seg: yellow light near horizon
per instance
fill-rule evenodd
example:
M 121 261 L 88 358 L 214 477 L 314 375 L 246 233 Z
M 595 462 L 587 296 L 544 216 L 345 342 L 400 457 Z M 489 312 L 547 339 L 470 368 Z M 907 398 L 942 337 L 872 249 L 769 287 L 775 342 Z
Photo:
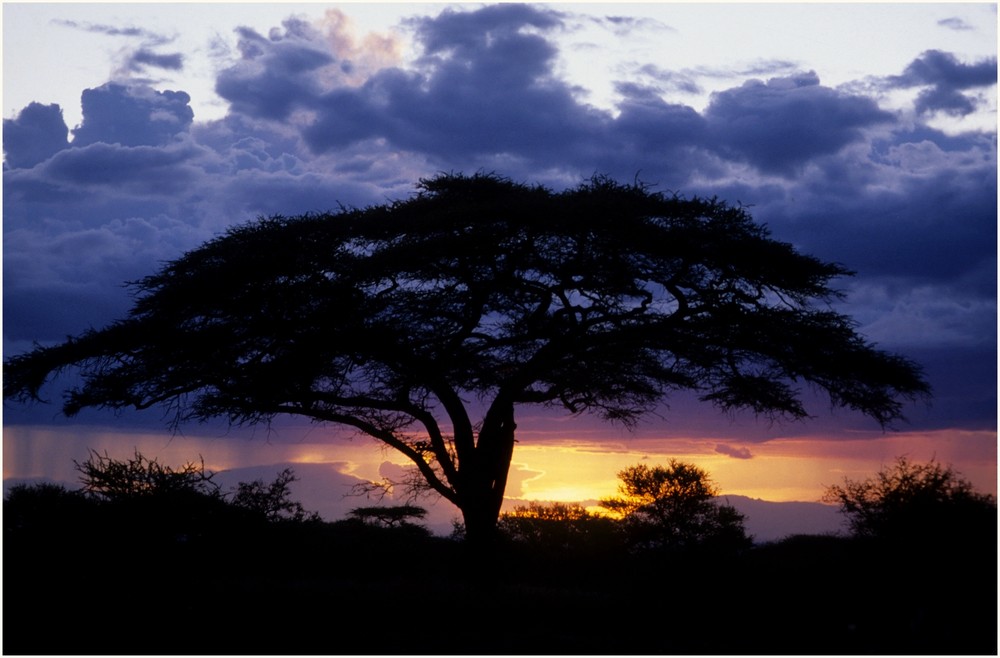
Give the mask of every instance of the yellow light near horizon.
M 939 430 L 885 435 L 872 434 L 846 439 L 791 438 L 734 446 L 740 450 L 716 451 L 723 441 L 691 438 L 622 439 L 613 435 L 588 434 L 586 439 L 568 440 L 536 432 L 516 445 L 505 494 L 509 505 L 533 501 L 584 502 L 616 495 L 619 470 L 639 463 L 662 464 L 673 458 L 705 468 L 723 495 L 741 495 L 772 501 L 819 501 L 828 486 L 842 483 L 844 478 L 859 479 L 870 477 L 903 454 L 914 461 L 936 460 L 951 465 L 980 492 L 997 495 L 997 453 L 996 432 Z M 72 461 L 85 461 L 88 449 L 105 450 L 114 458 L 131 458 L 134 448 L 164 464 L 178 465 L 203 456 L 207 469 L 217 471 L 284 463 L 329 464 L 340 473 L 370 481 L 381 481 L 386 462 L 396 468 L 409 465 L 404 456 L 386 449 L 373 440 L 342 440 L 311 431 L 302 443 L 274 443 L 239 438 L 196 436 L 174 437 L 166 433 L 124 431 L 89 427 L 55 428 L 12 426 L 4 428 L 3 455 L 4 479 L 44 477 L 73 483 L 79 478 Z M 751 458 L 733 458 L 730 454 L 747 455 Z
M 997 495 L 997 461 L 996 432 L 943 431 L 867 436 L 862 438 L 826 440 L 814 438 L 779 439 L 751 445 L 752 458 L 734 458 L 715 450 L 720 441 L 697 439 L 645 439 L 625 442 L 575 441 L 549 440 L 532 445 L 518 445 L 506 496 L 514 500 L 543 500 L 559 502 L 576 502 L 599 499 L 617 494 L 617 472 L 637 463 L 664 464 L 672 458 L 694 464 L 706 470 L 723 495 L 740 495 L 776 502 L 820 502 L 828 486 L 842 483 L 844 478 L 859 479 L 870 477 L 903 454 L 916 461 L 936 460 L 952 465 L 981 492 Z

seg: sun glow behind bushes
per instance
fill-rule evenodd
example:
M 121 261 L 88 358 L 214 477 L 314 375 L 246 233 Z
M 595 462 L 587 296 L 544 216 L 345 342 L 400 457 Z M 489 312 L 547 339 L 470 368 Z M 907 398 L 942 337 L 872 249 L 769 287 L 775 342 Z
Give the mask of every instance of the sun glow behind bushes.
M 529 443 L 519 443 L 515 451 L 504 509 L 529 501 L 556 501 L 585 503 L 616 493 L 618 471 L 634 463 L 663 463 L 672 458 L 694 464 L 708 471 L 724 495 L 741 495 L 777 502 L 821 500 L 825 487 L 847 478 L 867 477 L 902 454 L 914 461 L 934 460 L 951 464 L 984 493 L 996 495 L 996 433 L 944 430 L 935 432 L 881 434 L 871 433 L 854 440 L 825 441 L 817 438 L 790 438 L 745 445 L 752 457 L 740 460 L 718 451 L 721 441 L 712 439 L 624 438 L 611 431 L 603 442 L 589 435 L 587 444 L 553 435 L 534 435 Z M 223 471 L 280 464 L 328 466 L 315 472 L 344 477 L 344 481 L 380 481 L 405 466 L 402 459 L 367 440 L 346 440 L 331 432 L 281 430 L 281 441 L 253 438 L 184 435 L 175 437 L 166 432 L 125 432 L 103 428 L 10 426 L 4 429 L 3 454 L 4 480 L 43 477 L 71 484 L 78 482 L 72 460 L 84 460 L 91 448 L 121 459 L 138 450 L 165 463 L 180 463 L 201 457 L 210 471 Z M 324 488 L 324 482 L 315 482 L 316 489 Z M 296 472 L 308 478 L 305 468 Z

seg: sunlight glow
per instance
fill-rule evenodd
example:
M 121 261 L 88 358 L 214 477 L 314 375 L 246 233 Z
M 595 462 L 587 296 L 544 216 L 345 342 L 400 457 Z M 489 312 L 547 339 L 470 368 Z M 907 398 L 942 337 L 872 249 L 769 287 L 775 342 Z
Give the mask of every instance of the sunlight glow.
M 585 440 L 566 440 L 557 432 L 524 432 L 532 437 L 518 443 L 509 475 L 504 510 L 532 501 L 580 503 L 594 513 L 598 499 L 617 495 L 618 471 L 635 464 L 662 464 L 673 458 L 703 467 L 724 495 L 741 495 L 774 502 L 818 502 L 827 486 L 870 476 L 901 455 L 917 461 L 935 460 L 952 466 L 980 492 L 996 495 L 997 436 L 995 432 L 946 430 L 895 434 L 859 433 L 857 439 L 786 438 L 757 443 L 731 443 L 709 438 L 621 438 L 614 432 L 592 431 Z M 385 474 L 398 475 L 406 465 L 403 458 L 371 441 L 337 439 L 337 435 L 305 430 L 303 443 L 275 442 L 235 437 L 203 436 L 177 436 L 149 431 L 134 433 L 94 427 L 49 427 L 11 426 L 3 429 L 3 479 L 43 478 L 73 486 L 79 479 L 72 462 L 86 460 L 90 448 L 117 458 L 130 457 L 135 449 L 172 466 L 203 457 L 207 469 L 218 472 L 256 467 L 267 478 L 282 465 L 298 466 L 300 494 L 307 508 L 319 510 L 328 520 L 340 519 L 347 509 L 366 503 L 344 496 L 352 481 L 381 482 Z M 446 523 L 459 512 L 444 500 L 419 500 Z M 296 433 L 288 428 L 281 433 L 286 442 Z

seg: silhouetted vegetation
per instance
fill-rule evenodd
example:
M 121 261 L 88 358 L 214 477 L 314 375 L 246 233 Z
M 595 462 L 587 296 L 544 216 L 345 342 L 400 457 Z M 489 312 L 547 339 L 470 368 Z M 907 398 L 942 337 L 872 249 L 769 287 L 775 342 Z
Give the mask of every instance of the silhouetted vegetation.
M 12 357 L 4 365 L 4 396 L 17 401 L 38 400 L 50 375 L 70 367 L 82 369 L 82 384 L 69 389 L 62 409 L 70 416 L 83 408 L 166 407 L 175 422 L 221 417 L 235 423 L 259 423 L 285 413 L 348 426 L 402 452 L 413 464 L 423 483 L 460 508 L 469 540 L 486 541 L 494 537 L 515 442 L 515 409 L 525 404 L 556 407 L 630 425 L 674 391 L 689 390 L 723 410 L 747 410 L 770 417 L 807 418 L 799 390 L 804 381 L 829 394 L 832 404 L 861 412 L 884 426 L 902 417 L 903 402 L 929 392 L 917 366 L 905 358 L 877 350 L 856 333 L 851 319 L 832 310 L 828 302 L 840 296 L 832 280 L 851 274 L 845 267 L 801 254 L 754 222 L 745 208 L 718 201 L 657 193 L 642 184 L 624 185 L 602 176 L 560 193 L 482 173 L 474 176 L 444 175 L 421 181 L 413 198 L 368 208 L 291 218 L 272 217 L 232 229 L 135 284 L 136 301 L 127 318 L 59 344 Z M 467 399 L 486 409 L 481 418 L 473 418 Z
M 356 508 L 351 510 L 349 514 L 351 518 L 358 520 L 364 523 L 386 528 L 407 528 L 413 530 L 427 531 L 413 521 L 422 519 L 427 515 L 427 510 L 421 507 L 413 505 L 399 505 L 397 506 L 377 506 Z
M 76 470 L 81 474 L 82 491 L 86 494 L 110 501 L 119 501 L 141 497 L 164 496 L 180 493 L 198 493 L 209 496 L 217 495 L 220 487 L 212 481 L 214 474 L 206 470 L 203 463 L 187 462 L 178 469 L 160 463 L 155 459 L 149 459 L 136 450 L 133 457 L 124 459 L 114 459 L 91 449 L 89 458 L 83 462 L 74 462 Z
M 981 545 L 971 546 L 963 540 L 911 546 L 877 536 L 797 536 L 739 551 L 637 551 L 620 540 L 615 520 L 589 513 L 578 505 L 531 504 L 501 518 L 510 540 L 497 545 L 487 565 L 462 542 L 415 532 L 403 520 L 420 517 L 408 505 L 387 513 L 393 522 L 381 522 L 368 507 L 344 521 L 282 520 L 268 522 L 219 496 L 191 490 L 189 498 L 148 494 L 114 500 L 50 484 L 13 486 L 4 502 L 4 654 L 12 654 L 570 654 L 995 654 L 997 649 L 996 537 L 980 536 Z M 172 514 L 164 517 L 162 501 L 171 500 Z M 926 521 L 932 527 L 944 518 L 935 515 Z
M 318 514 L 307 512 L 301 503 L 291 499 L 290 484 L 297 480 L 292 469 L 287 468 L 278 473 L 274 481 L 267 483 L 260 479 L 249 482 L 239 482 L 231 494 L 230 503 L 235 506 L 259 515 L 268 521 L 286 520 L 291 521 L 319 520 Z
M 601 500 L 601 506 L 619 516 L 627 544 L 633 549 L 670 551 L 687 550 L 737 551 L 749 547 L 753 542 L 744 529 L 744 516 L 731 506 L 714 501 L 719 492 L 706 471 L 692 464 L 671 460 L 666 466 L 647 466 L 642 464 L 626 468 L 618 474 L 620 481 L 619 496 Z
M 987 539 L 996 535 L 997 507 L 994 496 L 976 492 L 971 484 L 951 468 L 932 460 L 924 464 L 913 463 L 905 457 L 898 457 L 894 464 L 881 470 L 873 477 L 862 480 L 845 479 L 843 484 L 827 487 L 825 501 L 838 504 L 848 519 L 851 530 L 856 536 L 912 543 L 919 546 L 940 540 L 949 544 L 979 538 Z
M 621 546 L 621 539 L 616 522 L 610 518 L 589 512 L 579 504 L 554 502 L 546 503 L 530 502 L 526 505 L 515 507 L 512 511 L 501 515 L 497 526 L 504 537 L 531 550 L 565 554 L 572 552 L 608 552 Z

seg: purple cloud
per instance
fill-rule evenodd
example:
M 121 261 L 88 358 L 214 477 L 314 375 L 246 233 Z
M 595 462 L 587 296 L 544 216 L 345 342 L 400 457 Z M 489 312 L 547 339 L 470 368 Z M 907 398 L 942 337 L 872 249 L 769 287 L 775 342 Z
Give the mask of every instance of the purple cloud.
M 565 150 L 600 128 L 604 117 L 577 103 L 569 86 L 554 77 L 551 70 L 558 50 L 540 34 L 523 32 L 523 28 L 550 29 L 560 24 L 558 14 L 519 5 L 499 5 L 464 14 L 448 9 L 437 18 L 414 21 L 417 38 L 424 48 L 417 73 L 391 68 L 381 70 L 359 88 L 336 87 L 317 100 L 317 120 L 302 133 L 314 152 L 323 152 L 377 137 L 386 139 L 397 148 L 430 154 L 444 160 L 458 159 L 472 164 L 481 159 L 504 154 L 541 161 L 561 158 Z
M 403 66 L 388 40 L 361 43 L 335 21 L 314 25 L 293 18 L 264 34 L 243 27 L 237 31 L 239 58 L 217 75 L 216 88 L 230 106 L 224 119 L 195 122 L 187 92 L 111 83 L 83 91 L 84 118 L 70 142 L 60 108 L 33 103 L 4 124 L 4 338 L 26 348 L 30 340 L 54 340 L 110 321 L 126 310 L 130 298 L 121 286 L 233 225 L 260 215 L 299 213 L 378 203 L 411 195 L 415 180 L 438 172 L 488 170 L 558 188 L 575 184 L 598 171 L 626 181 L 637 177 L 663 190 L 743 202 L 778 238 L 858 271 L 845 309 L 886 349 L 904 348 L 927 358 L 938 399 L 932 416 L 921 416 L 919 423 L 995 423 L 995 342 L 997 189 L 995 134 L 948 134 L 888 112 L 872 96 L 823 85 L 816 73 L 795 73 L 787 60 L 764 62 L 758 71 L 669 70 L 662 61 L 639 63 L 614 86 L 622 98 L 613 112 L 590 107 L 558 73 L 559 50 L 553 35 L 566 28 L 564 15 L 539 6 L 497 5 L 466 12 L 451 8 L 407 22 L 419 53 Z M 995 82 L 995 60 L 963 65 L 953 54 L 927 51 L 883 86 L 922 88 L 922 112 L 977 109 L 965 92 Z M 695 90 L 699 76 L 724 76 L 739 80 L 714 96 L 703 112 L 679 102 L 670 94 Z M 170 69 L 174 62 L 145 47 L 148 66 Z M 117 36 L 151 37 L 130 28 Z M 770 74 L 767 82 L 744 78 Z
M 873 100 L 865 97 L 848 95 L 821 85 L 817 75 L 811 72 L 766 81 L 751 80 L 739 87 L 714 94 L 705 115 L 714 148 L 724 155 L 745 161 L 768 173 L 791 174 L 816 157 L 836 154 L 841 148 L 863 139 L 863 129 L 893 122 L 893 116 L 879 108 Z
M 963 64 L 953 54 L 936 50 L 928 50 L 908 65 L 901 75 L 890 77 L 888 83 L 891 88 L 930 87 L 920 92 L 916 101 L 916 109 L 919 113 L 924 114 L 940 111 L 954 116 L 966 116 L 975 110 L 976 101 L 960 92 L 970 89 L 990 87 L 997 84 L 997 58 L 989 58 L 973 64 Z
M 15 119 L 3 119 L 3 147 L 5 159 L 5 165 L 14 168 L 29 168 L 41 162 L 68 146 L 68 129 L 63 118 L 62 109 L 57 105 L 44 105 L 33 102 L 23 109 Z
M 937 21 L 937 24 L 952 30 L 961 31 L 966 31 L 974 29 L 961 18 L 955 17 L 950 17 Z
M 233 111 L 270 120 L 283 120 L 296 106 L 311 106 L 321 92 L 319 83 L 314 74 L 336 61 L 321 34 L 302 21 L 290 19 L 283 24 L 284 31 L 273 30 L 269 36 L 265 37 L 248 28 L 241 28 L 237 31 L 240 36 L 238 47 L 242 56 L 241 60 L 218 76 L 216 83 L 216 92 L 230 103 Z
M 178 71 L 183 69 L 183 65 L 184 57 L 181 53 L 157 54 L 146 48 L 141 48 L 130 55 L 126 64 L 126 68 L 131 71 L 137 72 L 149 67 Z
M 187 93 L 180 91 L 157 91 L 145 86 L 127 86 L 115 83 L 108 83 L 98 88 L 85 90 L 82 95 L 83 123 L 73 130 L 73 146 L 82 146 L 96 143 L 119 144 L 126 146 L 158 146 L 167 144 L 177 135 L 188 130 L 193 120 L 193 110 L 189 107 L 190 98 Z

